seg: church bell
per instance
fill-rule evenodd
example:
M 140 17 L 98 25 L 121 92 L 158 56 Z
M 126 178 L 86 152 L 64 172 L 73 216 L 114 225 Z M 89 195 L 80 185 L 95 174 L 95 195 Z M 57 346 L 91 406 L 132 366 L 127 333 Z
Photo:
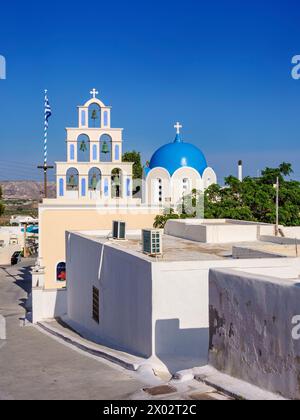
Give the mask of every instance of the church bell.
M 103 144 L 102 149 L 102 153 L 106 154 L 109 153 L 109 150 L 107 142 L 105 141 Z

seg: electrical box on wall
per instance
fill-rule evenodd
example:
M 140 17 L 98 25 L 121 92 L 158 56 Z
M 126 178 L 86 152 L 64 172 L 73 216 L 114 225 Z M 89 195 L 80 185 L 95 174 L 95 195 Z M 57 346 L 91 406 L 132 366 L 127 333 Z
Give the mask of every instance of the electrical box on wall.
M 145 254 L 152 255 L 161 255 L 162 253 L 162 230 L 154 229 L 144 229 L 142 232 L 142 237 L 143 251 Z

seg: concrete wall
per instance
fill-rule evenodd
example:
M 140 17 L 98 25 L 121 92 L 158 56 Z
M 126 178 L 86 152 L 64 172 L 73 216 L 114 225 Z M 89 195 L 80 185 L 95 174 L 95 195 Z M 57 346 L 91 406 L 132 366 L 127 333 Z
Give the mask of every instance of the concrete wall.
M 210 275 L 209 289 L 210 309 L 210 363 L 217 369 L 262 388 L 279 394 L 287 398 L 300 399 L 300 341 L 292 339 L 292 320 L 294 316 L 300 314 L 300 291 L 298 278 L 300 270 L 289 274 L 296 274 L 296 280 L 288 279 L 286 269 L 277 267 L 276 270 L 271 267 L 263 270 L 259 273 L 246 273 L 233 270 L 211 270 Z
M 42 288 L 32 288 L 32 309 L 33 307 L 32 316 L 32 322 L 36 323 L 43 320 L 51 319 L 65 315 L 67 310 L 67 296 L 66 289 L 52 290 L 45 290 Z
M 166 234 L 203 243 L 222 243 L 243 242 L 256 241 L 258 238 L 259 232 L 257 224 L 240 223 L 231 223 L 231 221 L 221 220 L 211 220 L 189 219 L 183 220 L 170 220 L 166 223 L 165 230 Z
M 152 353 L 152 296 L 151 263 L 108 244 L 104 246 L 100 243 L 78 235 L 71 234 L 67 242 L 68 306 L 67 313 L 74 326 L 87 337 L 95 341 L 104 343 L 141 356 L 150 357 Z M 98 325 L 92 318 L 92 295 L 93 285 L 100 290 L 100 321 Z
M 281 227 L 282 230 L 286 238 L 295 238 L 300 239 L 300 226 L 296 226 L 294 227 Z
M 273 236 L 264 235 L 260 237 L 261 241 L 279 244 L 286 245 L 300 245 L 300 240 L 295 237 L 295 238 L 282 237 L 278 236 L 279 237 Z

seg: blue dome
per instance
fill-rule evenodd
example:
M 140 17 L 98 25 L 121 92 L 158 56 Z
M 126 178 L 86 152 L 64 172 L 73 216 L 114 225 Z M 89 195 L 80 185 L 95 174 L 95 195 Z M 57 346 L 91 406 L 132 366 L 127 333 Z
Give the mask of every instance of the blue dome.
M 174 142 L 165 145 L 158 149 L 153 155 L 150 161 L 149 168 L 150 170 L 159 167 L 165 168 L 169 172 L 172 177 L 176 170 L 182 167 L 190 167 L 195 169 L 202 175 L 204 171 L 207 167 L 206 159 L 202 151 L 195 146 L 189 143 L 182 142 L 179 133 L 177 135 Z

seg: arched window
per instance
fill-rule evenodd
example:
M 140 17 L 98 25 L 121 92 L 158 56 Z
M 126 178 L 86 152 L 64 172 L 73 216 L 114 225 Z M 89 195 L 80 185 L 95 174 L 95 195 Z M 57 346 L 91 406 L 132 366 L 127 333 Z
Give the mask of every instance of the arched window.
M 126 193 L 127 197 L 130 197 L 131 195 L 131 180 L 132 179 L 128 178 L 126 180 Z
M 98 104 L 94 103 L 92 103 L 89 107 L 88 113 L 89 115 L 89 125 L 88 123 L 89 128 L 100 128 L 101 126 L 101 109 Z
M 109 196 L 109 183 L 108 179 L 105 179 L 104 182 L 104 195 L 107 199 Z
M 116 161 L 120 160 L 120 147 L 121 146 L 117 145 L 115 147 L 115 160 L 118 160 Z
M 152 184 L 154 188 L 154 202 L 158 204 L 158 203 L 162 203 L 163 199 L 163 182 L 161 178 L 156 178 L 158 179 L 153 179 L 153 184 Z
M 111 177 L 111 197 L 114 198 L 118 198 L 122 197 L 122 172 L 120 169 L 116 168 L 112 170 Z
M 84 198 L 86 195 L 86 179 L 84 178 L 82 178 L 81 183 L 81 194 Z
M 65 282 L 66 280 L 66 264 L 65 262 L 61 262 L 57 264 L 56 269 L 56 281 L 59 282 Z
M 59 180 L 59 196 L 62 197 L 64 196 L 64 180 L 65 179 L 61 178 Z
M 103 114 L 103 123 L 104 127 L 108 127 L 108 111 L 104 111 Z
M 92 157 L 94 161 L 98 161 L 98 158 L 97 145 L 94 144 L 93 147 Z
M 112 139 L 109 135 L 105 134 L 103 134 L 100 138 L 100 161 L 103 162 L 111 162 L 112 160 Z
M 70 160 L 73 161 L 75 160 L 75 149 L 74 144 L 71 144 L 70 147 Z
M 82 126 L 86 126 L 86 114 L 85 110 L 82 110 L 81 113 L 81 124 Z
M 85 134 L 81 134 L 77 139 L 77 150 L 78 150 L 77 154 L 77 158 L 78 162 L 89 162 L 90 160 L 90 141 L 89 137 Z
M 78 191 L 79 187 L 79 174 L 77 169 L 75 168 L 69 168 L 66 175 L 67 181 L 67 191 Z
M 184 178 L 182 181 L 182 185 L 183 195 L 185 195 L 189 193 L 190 191 L 190 182 L 188 178 Z

